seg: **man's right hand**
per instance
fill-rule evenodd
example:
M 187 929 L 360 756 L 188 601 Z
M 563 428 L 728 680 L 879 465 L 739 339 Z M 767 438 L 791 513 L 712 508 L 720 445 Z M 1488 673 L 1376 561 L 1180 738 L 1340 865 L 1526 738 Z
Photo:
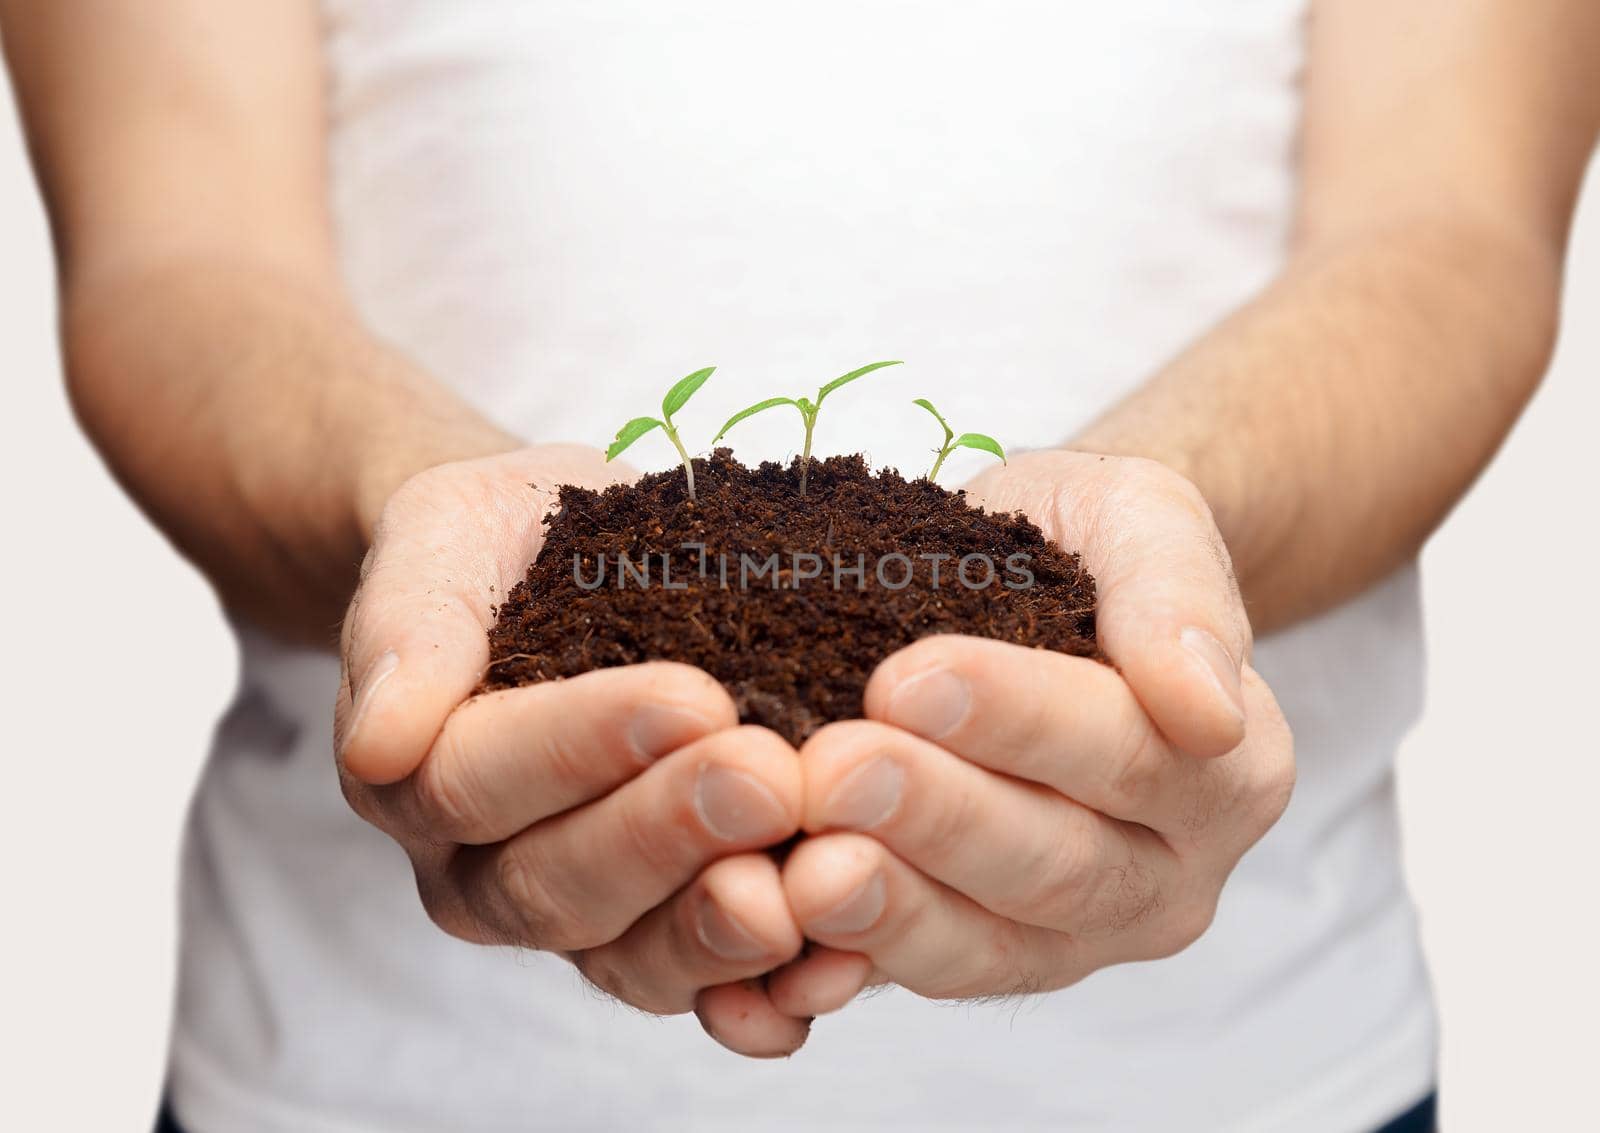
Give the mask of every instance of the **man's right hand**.
M 413 863 L 422 902 L 441 929 L 468 941 L 529 947 L 564 954 L 591 982 L 632 1006 L 658 1015 L 697 1011 L 712 1037 L 744 1055 L 791 1054 L 805 1039 L 808 1023 L 777 1013 L 754 978 L 795 957 L 802 945 L 773 860 L 762 851 L 798 831 L 802 787 L 796 752 L 770 730 L 738 726 L 735 706 L 720 685 L 697 668 L 662 662 L 596 671 L 572 679 L 473 696 L 489 658 L 486 634 L 495 606 L 522 577 L 542 542 L 542 519 L 561 483 L 599 487 L 623 477 L 592 448 L 550 445 L 435 467 L 408 480 L 383 506 L 342 633 L 343 670 L 334 731 L 341 781 L 352 808 L 401 844 Z

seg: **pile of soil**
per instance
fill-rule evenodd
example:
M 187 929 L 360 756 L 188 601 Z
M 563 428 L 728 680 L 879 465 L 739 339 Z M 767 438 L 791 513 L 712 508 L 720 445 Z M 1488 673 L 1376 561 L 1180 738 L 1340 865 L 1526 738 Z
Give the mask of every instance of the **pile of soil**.
M 811 465 L 807 498 L 798 496 L 799 464 L 746 467 L 721 448 L 709 459 L 695 461 L 698 502 L 688 501 L 682 469 L 599 491 L 563 486 L 538 558 L 498 610 L 490 636 L 491 659 L 481 690 L 502 689 L 650 660 L 673 660 L 701 667 L 728 688 L 744 722 L 765 725 L 797 745 L 826 722 L 861 716 L 863 690 L 874 667 L 892 652 L 933 633 L 962 633 L 1097 659 L 1094 581 L 1074 555 L 1059 549 L 1022 515 L 990 514 L 925 479 L 907 481 L 892 469 L 872 474 L 861 456 L 834 457 Z

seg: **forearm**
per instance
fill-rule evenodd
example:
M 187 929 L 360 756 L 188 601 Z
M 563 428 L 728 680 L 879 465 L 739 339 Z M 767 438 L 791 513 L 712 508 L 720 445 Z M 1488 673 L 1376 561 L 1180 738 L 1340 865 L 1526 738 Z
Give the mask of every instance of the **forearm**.
M 514 448 L 515 440 L 478 416 L 438 383 L 365 332 L 339 293 L 317 278 L 260 262 L 186 259 L 110 276 L 69 281 L 64 290 L 63 329 L 69 386 L 80 419 L 121 483 L 171 539 L 211 579 L 226 605 L 282 637 L 317 644 L 331 644 L 381 502 L 408 476 L 432 464 Z
M 1192 479 L 1207 497 L 1225 537 L 1256 629 L 1263 632 L 1318 612 L 1362 590 L 1414 555 L 1493 454 L 1543 374 L 1554 339 L 1560 264 L 1546 247 L 1481 231 L 1421 223 L 1297 255 L 1275 283 L 1081 434 L 1073 447 L 1160 459 Z

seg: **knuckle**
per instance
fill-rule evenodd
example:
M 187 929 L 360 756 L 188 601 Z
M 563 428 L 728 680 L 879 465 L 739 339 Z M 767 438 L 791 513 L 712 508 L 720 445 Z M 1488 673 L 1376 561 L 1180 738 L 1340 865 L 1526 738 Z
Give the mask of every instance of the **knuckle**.
M 907 830 L 907 835 L 929 848 L 949 850 L 949 848 L 978 844 L 977 829 L 981 820 L 978 803 L 971 792 L 964 791 L 938 792 L 937 801 L 929 799 L 930 809 L 926 822 L 921 825 L 920 838 L 915 830 Z
M 1125 932 L 1143 926 L 1162 909 L 1162 896 L 1159 876 L 1152 868 L 1135 858 L 1123 864 L 1105 870 L 1095 883 L 1088 910 L 1089 921 L 1097 927 L 1115 933 Z
M 1091 883 L 1093 855 L 1089 837 L 1075 823 L 1051 843 L 1045 867 L 1036 875 L 1040 878 L 1033 902 L 1042 913 L 1056 923 L 1087 922 L 1090 911 L 1084 904 Z
M 1159 929 L 1154 935 L 1154 947 L 1150 958 L 1166 958 L 1181 952 L 1199 940 L 1212 925 L 1217 903 L 1213 900 L 1191 900 L 1172 907 L 1159 920 Z
M 523 854 L 508 846 L 499 855 L 495 867 L 497 883 L 513 914 L 519 942 L 543 950 L 572 950 L 594 946 L 602 942 L 585 937 L 583 921 L 575 915 L 547 882 L 547 875 Z
M 627 981 L 617 969 L 593 950 L 579 950 L 570 954 L 570 961 L 581 977 L 596 990 L 625 1004 L 633 1006 Z
M 1019 979 L 1014 957 L 1015 947 L 1007 926 L 1002 926 L 987 937 L 981 946 L 963 962 L 950 964 L 934 978 L 941 988 L 941 998 L 999 997 L 1006 995 Z
M 1097 520 L 1110 496 L 1109 484 L 1101 480 L 1079 481 L 1068 464 L 1059 476 L 1050 476 L 1043 486 L 1038 505 L 1038 517 L 1046 532 L 1061 540 L 1064 533 L 1076 531 L 1079 538 L 1066 540 L 1064 546 L 1076 542 L 1084 546 L 1092 545 L 1104 536 L 1104 531 Z
M 1254 794 L 1256 799 L 1255 814 L 1262 832 L 1271 828 L 1285 812 L 1292 796 L 1297 777 L 1294 761 L 1291 757 L 1271 759 L 1259 774 Z
M 541 727 L 531 738 L 533 742 L 532 760 L 547 776 L 548 780 L 566 787 L 581 787 L 593 778 L 593 770 L 587 766 L 588 759 L 580 750 L 580 744 L 568 729 L 559 725 L 551 727 Z
M 1225 769 L 1213 764 L 1201 764 L 1193 767 L 1177 820 L 1183 832 L 1192 839 L 1197 839 L 1213 826 L 1216 820 L 1234 804 L 1233 789 L 1228 783 L 1229 776 Z
M 1033 672 L 1033 683 L 1017 686 L 1015 691 L 1025 695 L 1006 695 L 1003 706 L 984 698 L 975 698 L 972 717 L 990 740 L 1008 752 L 1019 773 L 1026 774 L 1031 770 L 1041 770 L 1060 753 L 1062 739 L 1059 717 L 1058 693 L 1044 678 L 1044 669 Z
M 682 854 L 687 843 L 678 830 L 700 828 L 701 824 L 688 814 L 690 807 L 685 803 L 680 821 L 666 821 L 659 811 L 632 806 L 620 807 L 617 816 L 616 845 L 621 859 L 635 869 L 654 876 L 670 872 Z
M 977 950 L 962 963 L 948 967 L 940 979 L 944 986 L 941 997 L 995 1002 L 1017 1000 L 1059 985 L 1062 981 L 1053 971 L 1054 958 L 1045 958 L 1029 938 L 1033 930 L 1008 920 L 994 927 Z M 1045 971 L 1037 966 L 1045 963 Z
M 522 942 L 537 947 L 548 947 L 552 942 L 554 925 L 559 918 L 549 903 L 542 887 L 533 881 L 533 871 L 520 854 L 508 847 L 499 856 L 495 866 L 495 881 L 513 913 Z
M 988 947 L 984 949 L 984 956 L 979 970 L 983 985 L 976 990 L 981 994 L 1002 995 L 1009 994 L 1027 979 L 1017 968 L 1012 952 L 1013 948 L 1007 941 L 1008 933 L 998 932 Z
M 574 952 L 571 959 L 579 974 L 597 989 L 634 1009 L 656 1015 L 678 1014 L 687 1008 L 677 1008 L 653 991 L 653 982 L 645 978 L 632 966 L 621 962 L 611 948 L 594 948 Z
M 439 836 L 452 842 L 469 843 L 492 840 L 480 791 L 474 781 L 473 762 L 461 749 L 460 740 L 447 730 L 435 752 L 422 762 L 414 777 L 414 790 L 423 820 Z
M 1254 733 L 1247 746 L 1260 752 L 1251 777 L 1252 811 L 1260 825 L 1259 833 L 1271 827 L 1287 809 L 1297 781 L 1297 765 L 1292 731 L 1260 677 L 1247 667 L 1245 671 L 1247 694 L 1263 693 L 1269 710 L 1259 713 L 1259 722 L 1252 722 Z
M 596 950 L 578 950 L 571 954 L 571 961 L 578 972 L 586 981 L 601 992 L 629 1005 L 634 1005 L 630 992 L 629 983 L 617 966 L 610 962 Z
M 1117 754 L 1108 767 L 1107 787 L 1112 796 L 1121 801 L 1131 815 L 1143 813 L 1157 802 L 1170 769 L 1164 746 L 1141 712 L 1131 712 L 1125 719 L 1122 732 L 1113 749 Z
M 441 890 L 440 886 L 432 882 L 419 868 L 416 873 L 418 895 L 425 912 L 434 925 L 449 936 L 471 943 L 489 943 L 493 938 L 482 924 L 468 914 L 460 901 L 447 898 Z

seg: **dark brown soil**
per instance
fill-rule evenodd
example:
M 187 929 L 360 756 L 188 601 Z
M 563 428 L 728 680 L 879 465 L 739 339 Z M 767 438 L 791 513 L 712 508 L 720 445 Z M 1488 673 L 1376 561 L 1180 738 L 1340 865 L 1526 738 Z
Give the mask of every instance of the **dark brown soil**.
M 907 481 L 893 470 L 871 474 L 860 456 L 830 458 L 812 465 L 807 499 L 798 497 L 798 465 L 746 468 L 721 448 L 708 460 L 695 461 L 698 503 L 688 503 L 682 470 L 645 476 L 637 484 L 596 491 L 564 486 L 538 558 L 498 611 L 484 690 L 500 689 L 649 660 L 674 660 L 701 667 L 725 684 L 745 721 L 770 727 L 797 744 L 826 722 L 860 716 L 865 683 L 879 660 L 931 633 L 969 634 L 1104 660 L 1095 643 L 1095 591 L 1093 578 L 1022 516 L 989 514 L 925 479 Z M 648 560 L 648 584 L 642 584 L 640 564 Z

